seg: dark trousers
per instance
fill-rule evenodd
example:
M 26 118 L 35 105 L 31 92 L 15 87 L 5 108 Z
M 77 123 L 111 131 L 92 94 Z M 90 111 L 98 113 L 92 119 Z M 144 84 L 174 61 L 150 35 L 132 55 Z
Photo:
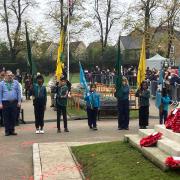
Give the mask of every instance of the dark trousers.
M 141 106 L 139 109 L 139 125 L 140 127 L 144 127 L 148 126 L 149 116 L 149 106 Z
M 16 120 L 15 124 L 18 125 L 19 125 L 19 121 L 20 113 L 20 107 L 17 107 L 17 113 Z
M 94 109 L 87 108 L 88 123 L 89 127 L 96 127 L 97 126 L 96 122 L 97 120 L 98 108 L 92 108 Z
M 3 106 L 3 111 L 2 109 L 4 122 L 5 129 L 5 133 L 11 133 L 15 131 L 15 125 L 17 114 L 17 101 L 4 101 L 2 102 Z
M 63 117 L 64 127 L 65 130 L 67 127 L 67 117 L 66 106 L 61 106 L 57 104 L 57 129 L 60 129 L 61 113 L 62 113 Z
M 129 102 L 128 98 L 127 100 L 122 100 L 118 99 L 118 128 L 124 128 L 122 129 L 127 128 L 128 128 L 129 124 Z
M 159 113 L 160 117 L 160 124 L 163 124 L 163 118 L 164 120 L 164 125 L 168 115 L 168 111 L 164 110 L 163 111 Z
M 0 126 L 4 126 L 3 113 L 1 108 L 0 111 Z
M 41 104 L 36 104 L 35 106 L 34 104 L 34 108 L 35 120 L 35 125 L 36 129 L 39 129 L 39 126 L 42 130 L 44 126 L 44 117 L 45 105 Z

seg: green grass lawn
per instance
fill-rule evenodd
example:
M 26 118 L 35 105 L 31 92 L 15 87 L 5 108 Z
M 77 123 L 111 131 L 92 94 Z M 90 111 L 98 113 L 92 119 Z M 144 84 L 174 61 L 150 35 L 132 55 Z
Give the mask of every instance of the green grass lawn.
M 130 119 L 135 119 L 139 118 L 139 111 L 137 110 L 130 110 Z
M 80 80 L 79 75 L 79 73 L 70 73 L 70 78 L 69 78 L 71 83 L 79 83 L 80 82 L 79 78 Z M 44 76 L 44 84 L 47 85 L 49 81 L 52 77 L 51 75 L 47 76 Z
M 131 147 L 128 143 L 122 142 L 112 142 L 108 143 L 89 145 L 76 147 L 72 147 L 72 150 L 78 161 L 82 167 L 85 177 L 90 180 L 175 180 L 180 179 L 180 171 L 176 171 L 174 170 L 166 172 L 162 171 L 148 160 L 143 157 L 140 152 L 138 152 L 135 148 Z
M 87 116 L 87 114 L 85 110 L 84 109 L 80 109 L 78 110 L 74 107 L 70 108 L 72 107 L 68 107 L 67 110 L 69 114 L 69 115 L 74 116 L 78 116 L 76 117 L 80 116 L 78 117 L 83 117 Z M 138 111 L 132 110 L 130 112 L 130 119 L 137 119 L 138 117 Z M 116 117 L 118 116 L 113 116 Z
M 78 110 L 74 107 L 70 108 L 72 107 L 68 107 L 67 110 L 67 111 L 70 116 L 74 116 L 81 117 L 87 116 L 87 114 L 85 110 L 81 109 Z
M 79 73 L 72 73 L 70 74 L 70 78 L 69 78 L 71 83 L 79 83 L 80 82 L 80 78 Z

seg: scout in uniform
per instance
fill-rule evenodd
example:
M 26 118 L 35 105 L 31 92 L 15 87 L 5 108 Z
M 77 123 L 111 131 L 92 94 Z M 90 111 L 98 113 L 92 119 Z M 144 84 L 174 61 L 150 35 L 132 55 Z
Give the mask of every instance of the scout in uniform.
M 63 116 L 64 127 L 64 131 L 66 132 L 70 132 L 69 131 L 67 127 L 67 109 L 66 111 L 67 104 L 67 100 L 69 91 L 67 86 L 66 83 L 66 79 L 61 77 L 60 82 L 57 88 L 56 96 L 56 100 L 57 116 L 57 133 L 60 133 L 61 131 L 60 124 L 61 116 L 61 112 Z

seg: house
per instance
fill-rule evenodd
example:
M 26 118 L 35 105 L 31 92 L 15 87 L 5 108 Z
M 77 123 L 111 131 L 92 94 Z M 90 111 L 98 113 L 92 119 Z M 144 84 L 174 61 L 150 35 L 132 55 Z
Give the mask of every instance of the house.
M 120 45 L 123 57 L 123 64 L 126 65 L 137 65 L 139 60 L 141 44 L 142 38 L 139 37 L 135 37 L 130 34 L 130 35 L 125 36 L 121 36 L 120 39 Z
M 140 53 L 142 39 L 143 35 L 138 31 L 132 31 L 129 35 L 125 36 L 121 36 L 121 43 L 120 43 L 123 56 L 123 63 L 125 64 L 129 64 L 138 65 Z M 168 45 L 168 36 L 167 27 L 165 26 L 160 28 L 159 28 L 153 36 L 154 36 L 152 41 L 150 45 L 150 57 L 158 53 L 163 56 L 165 57 L 167 53 Z M 174 60 L 176 65 L 179 65 L 180 63 L 180 32 L 176 30 L 174 30 L 174 35 L 173 42 L 170 55 L 170 58 Z M 153 35 L 153 33 L 155 30 L 155 28 L 151 28 L 150 31 Z

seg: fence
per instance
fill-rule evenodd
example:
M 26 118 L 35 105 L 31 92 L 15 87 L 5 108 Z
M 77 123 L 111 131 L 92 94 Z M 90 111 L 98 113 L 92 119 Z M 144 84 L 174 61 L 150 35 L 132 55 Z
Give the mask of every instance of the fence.
M 109 97 L 113 97 L 114 95 L 115 90 L 115 86 L 113 85 L 110 86 L 99 83 L 97 83 L 96 86 L 97 86 L 96 91 L 102 95 L 102 96 Z M 68 102 L 68 104 L 71 108 L 74 107 L 78 110 L 79 110 L 81 105 L 82 105 L 83 94 L 79 93 L 71 93 L 71 97 L 69 97 Z M 132 89 L 131 89 L 129 94 L 130 108 L 130 109 L 135 110 L 137 110 L 139 108 L 138 105 L 138 99 L 135 95 L 135 91 Z M 116 100 L 106 102 L 106 99 L 104 102 L 102 99 L 101 106 L 101 110 L 105 106 L 109 108 L 109 110 L 111 110 L 111 106 L 113 110 L 115 106 L 116 107 L 117 107 L 117 103 Z M 112 104 L 113 103 L 115 103 L 116 104 L 112 106 Z
M 172 100 L 175 101 L 180 101 L 180 84 L 177 84 L 177 83 L 173 86 L 174 85 L 169 85 L 168 89 L 168 93 Z M 151 95 L 155 97 L 156 95 L 156 91 L 158 87 L 158 82 L 156 81 L 151 81 L 150 84 L 150 91 Z
M 111 85 L 115 84 L 116 76 L 112 74 L 92 74 L 90 77 L 86 72 L 85 77 L 88 83 L 98 83 L 106 85 Z M 124 76 L 127 78 L 130 86 L 136 86 L 137 82 L 137 76 L 129 75 Z

